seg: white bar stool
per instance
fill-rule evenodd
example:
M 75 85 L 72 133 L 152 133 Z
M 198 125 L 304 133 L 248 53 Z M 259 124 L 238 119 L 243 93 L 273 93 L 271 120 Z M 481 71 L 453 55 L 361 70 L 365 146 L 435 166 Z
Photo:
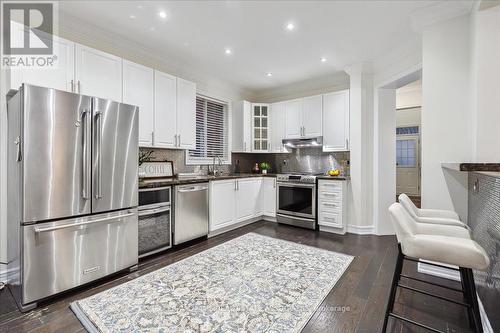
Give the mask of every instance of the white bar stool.
M 446 210 L 428 209 L 421 209 L 416 206 L 406 194 L 403 193 L 399 195 L 398 200 L 402 205 L 418 223 L 427 223 L 448 225 L 461 226 L 459 227 L 469 228 L 466 224 L 460 220 L 459 216 L 453 211 Z
M 483 333 L 472 269 L 485 270 L 489 265 L 489 257 L 481 246 L 471 239 L 468 230 L 462 227 L 450 225 L 443 225 L 436 223 L 419 223 L 415 221 L 407 210 L 399 203 L 394 203 L 389 210 L 398 241 L 399 252 L 392 283 L 391 290 L 382 332 L 386 332 L 389 317 L 407 322 L 434 332 L 442 332 L 434 328 L 393 312 L 396 293 L 398 287 L 417 292 L 461 305 L 467 308 L 471 326 L 475 332 Z M 457 266 L 461 276 L 462 289 L 455 288 L 433 283 L 403 274 L 402 270 L 404 260 L 419 262 L 419 260 L 427 260 Z M 463 294 L 464 301 L 433 294 L 424 290 L 411 287 L 401 282 L 402 277 L 453 290 Z M 428 263 L 437 266 L 442 266 L 438 264 Z

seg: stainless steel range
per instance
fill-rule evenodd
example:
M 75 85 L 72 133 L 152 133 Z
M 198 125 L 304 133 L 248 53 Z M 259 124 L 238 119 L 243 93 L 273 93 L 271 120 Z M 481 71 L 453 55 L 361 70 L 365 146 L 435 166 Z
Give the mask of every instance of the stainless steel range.
M 316 229 L 316 175 L 304 173 L 293 173 L 289 174 L 283 174 L 277 175 L 277 222 L 312 229 Z

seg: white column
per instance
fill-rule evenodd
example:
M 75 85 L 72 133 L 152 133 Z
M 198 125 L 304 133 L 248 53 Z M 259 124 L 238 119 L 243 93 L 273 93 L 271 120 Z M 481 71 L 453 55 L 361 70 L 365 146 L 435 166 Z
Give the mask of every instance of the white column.
M 381 88 L 377 90 L 375 98 L 375 122 L 374 127 L 376 131 L 375 137 L 374 172 L 373 171 L 375 193 L 374 208 L 374 216 L 376 219 L 376 228 L 375 232 L 377 235 L 394 234 L 393 229 L 388 210 L 389 206 L 395 202 L 396 194 L 396 135 L 395 131 L 396 127 L 396 88 Z
M 373 180 L 371 173 L 373 162 L 372 154 L 373 130 L 373 77 L 370 66 L 366 64 L 357 64 L 344 69 L 350 76 L 350 173 L 351 177 L 349 195 L 348 230 L 361 233 L 371 233 L 374 231 L 373 216 L 373 202 L 372 198 Z

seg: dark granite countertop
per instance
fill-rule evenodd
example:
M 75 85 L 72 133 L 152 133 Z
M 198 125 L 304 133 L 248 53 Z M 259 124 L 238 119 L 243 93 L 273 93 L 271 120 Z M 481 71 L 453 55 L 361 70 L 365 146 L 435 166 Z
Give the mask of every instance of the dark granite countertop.
M 450 169 L 455 171 L 474 172 L 478 171 L 493 172 L 500 172 L 500 163 L 443 163 L 442 166 L 443 168 Z
M 244 173 L 240 174 L 232 174 L 217 176 L 198 176 L 191 178 L 179 178 L 175 177 L 171 179 L 164 179 L 160 181 L 148 182 L 139 181 L 139 188 L 151 188 L 168 186 L 201 183 L 212 181 L 236 179 L 254 177 L 276 177 L 276 174 L 257 174 Z
M 350 180 L 350 177 L 348 176 L 332 176 L 325 175 L 321 176 L 317 176 L 317 179 L 326 180 L 332 180 L 343 181 Z

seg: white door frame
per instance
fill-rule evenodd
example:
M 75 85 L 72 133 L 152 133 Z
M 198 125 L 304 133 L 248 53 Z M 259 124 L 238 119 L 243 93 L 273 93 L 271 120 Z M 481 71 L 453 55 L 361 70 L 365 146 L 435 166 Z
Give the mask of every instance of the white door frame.
M 376 235 L 394 234 L 394 232 L 388 210 L 389 206 L 396 201 L 396 194 L 396 89 L 421 78 L 422 74 L 422 64 L 419 63 L 401 72 L 382 82 L 374 84 L 374 139 L 373 156 L 374 160 L 373 175 L 373 214 Z

